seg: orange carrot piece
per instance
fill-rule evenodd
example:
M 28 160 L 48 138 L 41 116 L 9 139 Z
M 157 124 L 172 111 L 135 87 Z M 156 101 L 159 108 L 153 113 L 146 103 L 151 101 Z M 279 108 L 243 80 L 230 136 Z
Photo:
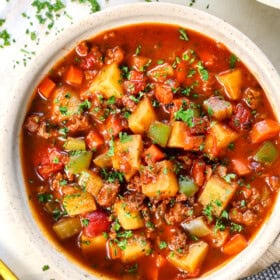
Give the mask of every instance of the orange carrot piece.
M 50 78 L 46 77 L 40 84 L 38 87 L 38 92 L 42 95 L 47 99 L 48 99 L 52 92 L 56 86 L 56 85 Z
M 98 133 L 92 130 L 92 131 L 89 132 L 85 139 L 86 143 L 88 148 L 92 150 L 95 150 L 103 146 L 104 144 L 104 140 L 102 136 Z
M 165 156 L 164 154 L 156 145 L 152 144 L 144 153 L 144 158 L 148 161 L 156 162 L 162 160 Z
M 231 160 L 233 169 L 237 175 L 242 176 L 247 175 L 252 172 L 248 166 L 248 164 L 247 159 L 236 158 Z
M 122 253 L 120 249 L 117 244 L 113 241 L 112 240 L 108 240 L 106 244 L 107 253 L 108 257 L 112 260 L 119 259 L 121 257 L 121 253 Z
M 234 255 L 240 252 L 248 246 L 247 241 L 243 235 L 241 234 L 235 234 L 223 247 L 223 252 L 228 255 Z
M 279 123 L 273 120 L 269 119 L 265 119 L 265 120 L 255 123 L 250 133 L 252 143 L 259 143 L 276 136 L 279 132 L 280 131 L 280 127 Z
M 66 74 L 66 75 L 65 79 L 67 83 L 74 85 L 81 85 L 81 84 L 83 80 L 83 71 L 78 68 L 71 65 L 68 70 Z
M 202 136 L 187 136 L 185 140 L 184 150 L 191 151 L 189 150 L 199 151 L 204 141 L 204 137 Z

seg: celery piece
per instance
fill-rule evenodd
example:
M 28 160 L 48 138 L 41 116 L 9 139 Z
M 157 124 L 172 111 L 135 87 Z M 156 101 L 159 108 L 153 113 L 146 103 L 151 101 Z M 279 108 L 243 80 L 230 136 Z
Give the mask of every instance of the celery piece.
M 80 221 L 80 219 L 76 217 L 70 217 L 66 218 L 63 218 L 53 225 L 53 229 L 58 237 L 63 240 L 71 237 L 79 233 L 80 233 L 81 229 L 82 229 Z
M 71 174 L 78 174 L 84 170 L 89 168 L 91 162 L 92 156 L 92 152 L 90 151 L 77 151 L 71 154 L 70 155 L 69 160 L 66 166 L 66 171 Z
M 272 142 L 268 141 L 267 141 L 262 144 L 262 145 L 258 150 L 254 156 L 254 160 L 255 160 L 263 164 L 272 164 L 277 158 L 279 153 L 276 147 Z
M 64 146 L 63 146 L 66 151 L 71 151 L 82 150 L 86 150 L 86 145 L 84 140 L 79 138 L 76 138 L 68 137 L 65 142 Z
M 148 132 L 148 137 L 153 140 L 154 143 L 158 144 L 163 147 L 165 147 L 167 144 L 171 131 L 171 126 L 158 121 L 154 121 L 150 126 Z
M 190 196 L 194 195 L 198 190 L 198 187 L 190 178 L 186 177 L 180 177 L 179 182 L 179 190 L 180 192 L 186 194 L 184 195 Z

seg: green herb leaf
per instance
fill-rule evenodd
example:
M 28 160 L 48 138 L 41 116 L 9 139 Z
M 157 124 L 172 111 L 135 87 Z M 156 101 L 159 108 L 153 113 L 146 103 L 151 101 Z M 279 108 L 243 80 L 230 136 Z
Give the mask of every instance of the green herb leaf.
M 159 246 L 159 247 L 161 250 L 167 248 L 167 243 L 164 241 L 160 241 Z
M 202 80 L 207 81 L 208 81 L 209 77 L 209 73 L 208 72 L 202 64 L 202 63 L 200 60 L 197 64 L 197 67 L 202 79 Z
M 42 271 L 46 271 L 50 269 L 49 265 L 45 265 L 42 267 Z
M 175 112 L 175 120 L 181 120 L 185 122 L 189 127 L 193 127 L 194 125 L 193 120 L 194 114 L 194 110 L 190 109 L 185 110 L 181 107 L 179 111 Z
M 187 41 L 189 40 L 189 38 L 187 34 L 186 30 L 185 30 L 182 28 L 180 28 L 179 31 L 180 36 L 178 37 L 182 40 Z

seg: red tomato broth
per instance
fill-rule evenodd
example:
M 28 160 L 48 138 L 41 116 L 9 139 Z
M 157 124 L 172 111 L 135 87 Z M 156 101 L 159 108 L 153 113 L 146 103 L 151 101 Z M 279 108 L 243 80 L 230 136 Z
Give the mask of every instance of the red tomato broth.
M 185 274 L 165 259 L 169 253 L 169 249 L 158 249 L 157 240 L 165 240 L 169 238 L 166 232 L 167 225 L 158 226 L 154 232 L 148 234 L 153 252 L 149 255 L 140 258 L 136 261 L 123 264 L 120 260 L 108 260 L 105 248 L 96 250 L 94 253 L 86 254 L 82 252 L 81 245 L 79 241 L 80 235 L 76 235 L 61 241 L 56 235 L 52 228 L 55 222 L 50 214 L 45 211 L 45 205 L 38 200 L 38 193 L 52 193 L 54 197 L 60 199 L 64 195 L 52 189 L 51 179 L 43 180 L 38 175 L 35 163 L 42 151 L 47 147 L 54 146 L 64 152 L 64 141 L 61 134 L 45 139 L 23 128 L 21 148 L 22 154 L 22 163 L 28 194 L 33 212 L 39 222 L 51 237 L 63 250 L 88 269 L 118 279 L 152 279 L 150 275 L 157 275 L 158 279 L 180 279 L 176 277 L 189 277 L 201 275 L 228 261 L 233 256 L 225 255 L 220 248 L 209 247 L 208 253 L 199 269 L 199 275 Z M 209 74 L 210 89 L 203 90 L 202 86 L 197 86 L 187 98 L 191 101 L 200 104 L 206 99 L 213 95 L 213 92 L 218 91 L 228 100 L 223 91 L 222 87 L 211 73 L 220 73 L 230 69 L 229 64 L 231 53 L 225 46 L 201 34 L 187 29 L 188 41 L 180 39 L 179 27 L 175 26 L 156 24 L 139 24 L 115 29 L 98 35 L 92 39 L 86 41 L 89 47 L 98 46 L 100 51 L 104 55 L 108 49 L 118 46 L 124 50 L 125 56 L 121 64 L 127 66 L 130 58 L 139 49 L 141 56 L 152 58 L 152 63 L 146 68 L 151 69 L 157 66 L 159 59 L 171 64 L 187 49 L 194 49 L 201 61 L 205 60 L 208 65 L 207 69 Z M 259 199 L 266 195 L 266 207 L 256 204 L 265 209 L 258 212 L 253 224 L 243 227 L 241 233 L 249 243 L 272 211 L 279 185 L 271 189 L 266 183 L 266 178 L 279 175 L 280 158 L 279 157 L 269 166 L 258 164 L 250 174 L 243 177 L 231 201 L 226 208 L 233 207 L 232 202 L 240 203 L 248 200 L 239 192 L 245 187 L 249 185 L 261 194 Z M 229 160 L 237 155 L 246 158 L 252 162 L 252 158 L 262 143 L 258 144 L 252 144 L 249 135 L 249 130 L 236 131 L 240 136 L 234 142 L 234 149 L 226 148 L 219 152 L 219 159 L 228 164 L 226 174 L 234 173 Z M 237 60 L 234 67 L 242 70 L 242 92 L 249 87 L 261 91 L 261 106 L 257 107 L 256 112 L 253 116 L 253 124 L 266 118 L 275 119 L 270 105 L 263 91 L 256 80 L 241 61 Z M 78 68 L 83 57 L 78 57 L 74 50 L 68 55 L 55 65 L 48 76 L 58 86 L 65 83 L 65 77 L 67 70 L 72 65 Z M 36 113 L 50 121 L 52 117 L 51 108 L 52 97 L 43 100 L 35 90 L 27 116 Z M 90 125 L 90 129 L 71 133 L 71 137 L 85 137 L 92 128 L 100 133 L 106 128 L 105 122 L 99 121 L 94 120 Z M 87 98 L 82 94 L 87 91 L 94 78 L 88 80 L 84 78 L 81 85 L 68 85 L 70 89 L 78 93 L 83 101 Z M 170 114 L 167 107 L 161 106 L 154 108 L 158 119 L 162 122 L 169 122 Z M 93 151 L 93 159 L 111 149 L 108 144 L 109 136 L 103 135 L 107 144 Z M 163 148 L 158 145 L 156 146 L 170 156 L 180 157 L 180 150 L 172 148 Z M 199 77 L 198 70 L 195 75 L 186 78 L 180 85 L 184 86 L 191 86 Z M 156 259 L 157 254 L 165 258 L 164 266 L 157 268 Z M 279 135 L 270 139 L 279 152 Z M 188 152 L 193 160 L 197 156 L 206 161 L 200 152 Z M 144 146 L 147 150 L 153 142 L 145 136 Z M 125 184 L 121 183 L 119 194 L 123 195 L 127 193 Z M 205 183 L 195 195 L 195 201 L 205 188 Z M 70 182 L 70 187 L 78 185 L 76 179 Z M 120 127 L 121 131 L 131 134 L 131 130 Z M 61 123 L 55 123 L 54 131 L 61 127 Z M 210 160 L 207 164 L 213 166 L 218 162 Z M 207 243 L 207 236 L 198 238 Z M 222 124 L 228 124 L 228 118 L 221 121 Z M 188 234 L 188 244 L 192 244 L 192 240 Z M 135 263 L 137 263 L 137 272 L 133 271 Z M 230 102 L 235 106 L 240 100 Z M 134 232 L 142 233 L 143 229 L 138 229 Z M 184 174 L 191 175 L 191 171 L 187 170 Z M 84 115 L 89 116 L 88 110 L 85 110 Z M 99 204 L 98 209 L 106 209 Z M 145 226 L 143 232 L 149 232 Z M 91 162 L 91 169 L 96 169 Z M 175 222 L 175 226 L 180 228 L 179 224 Z M 174 98 L 182 97 L 175 94 Z M 186 70 L 184 76 L 189 75 Z M 200 211 L 198 216 L 204 215 Z M 153 217 L 152 222 L 157 224 Z M 97 67 L 96 72 L 102 68 Z M 110 212 L 108 206 L 106 212 Z

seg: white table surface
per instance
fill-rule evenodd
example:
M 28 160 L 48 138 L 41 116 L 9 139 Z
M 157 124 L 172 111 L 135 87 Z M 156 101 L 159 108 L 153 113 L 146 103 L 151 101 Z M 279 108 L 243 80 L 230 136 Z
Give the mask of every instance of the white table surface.
M 89 14 L 89 6 L 84 4 L 73 3 L 69 0 L 62 1 L 67 4 L 67 12 L 72 18 L 72 20 L 63 16 L 57 21 L 55 27 L 49 36 L 44 35 L 46 28 L 35 24 L 32 28 L 29 24 L 29 21 L 22 17 L 21 13 L 25 12 L 30 15 L 35 11 L 31 6 L 32 1 L 28 0 L 0 0 L 0 18 L 5 18 L 6 22 L 0 29 L 0 30 L 7 29 L 17 41 L 6 48 L 0 50 L 0 91 L 1 103 L 5 103 L 9 97 L 9 93 L 18 77 L 24 71 L 28 70 L 28 61 L 26 67 L 23 66 L 22 60 L 25 54 L 20 50 L 24 48 L 29 51 L 38 50 L 42 45 L 47 44 L 51 37 L 54 36 L 57 29 L 66 28 L 71 24 L 77 22 Z M 280 10 L 275 9 L 264 5 L 253 0 L 196 0 L 193 7 L 217 16 L 236 27 L 256 43 L 263 51 L 271 61 L 280 74 Z M 40 252 L 40 248 L 36 248 L 27 240 L 26 236 L 22 231 L 20 224 L 16 223 L 10 208 L 5 191 L 0 187 L 0 259 L 7 263 L 21 280 L 48 280 L 53 279 L 60 280 L 64 280 L 63 276 L 58 273 L 52 265 L 49 270 L 44 273 L 42 270 L 43 265 L 48 264 L 48 260 L 44 259 Z M 146 1 L 112 0 L 99 0 L 102 9 L 111 6 L 134 2 L 144 2 Z M 25 34 L 26 27 L 35 32 L 40 42 L 37 46 L 35 42 L 30 40 Z M 159 2 L 170 2 L 184 5 L 188 5 L 191 1 L 187 0 L 162 1 Z M 20 64 L 14 67 L 16 61 L 20 61 Z M 280 2 L 280 0 L 273 0 L 274 3 Z M 3 112 L 0 112 L 0 118 L 3 117 Z

